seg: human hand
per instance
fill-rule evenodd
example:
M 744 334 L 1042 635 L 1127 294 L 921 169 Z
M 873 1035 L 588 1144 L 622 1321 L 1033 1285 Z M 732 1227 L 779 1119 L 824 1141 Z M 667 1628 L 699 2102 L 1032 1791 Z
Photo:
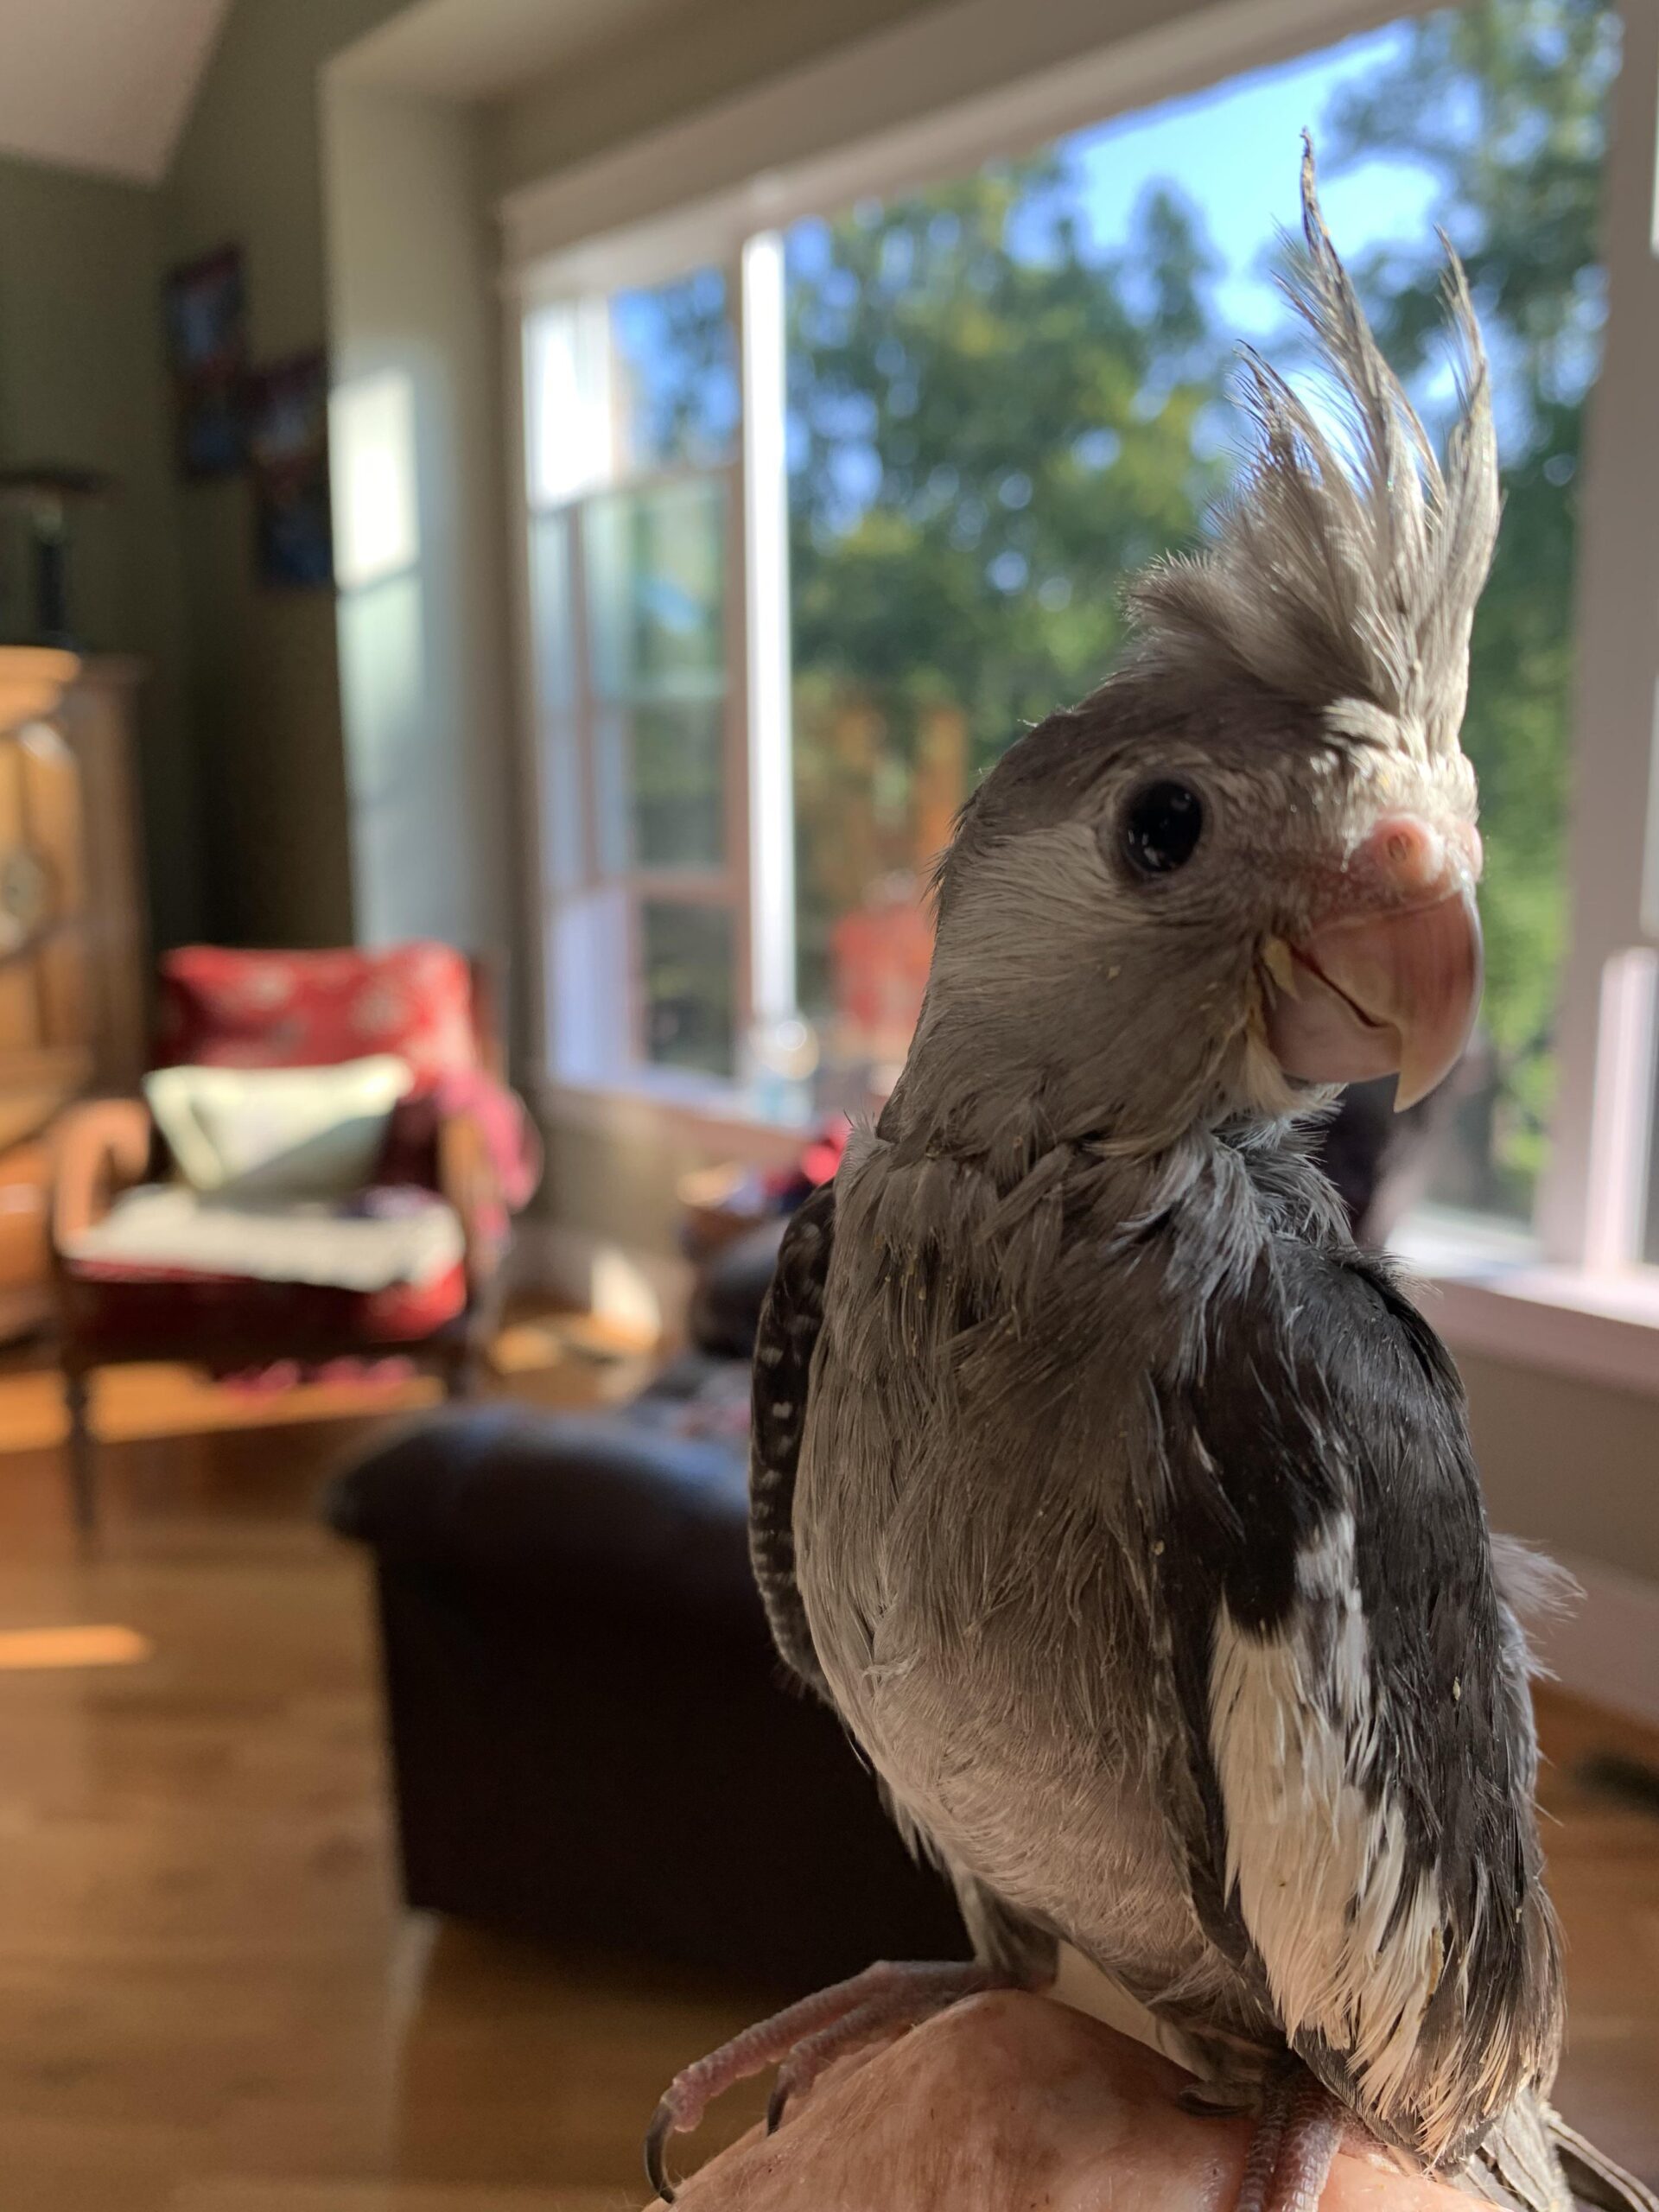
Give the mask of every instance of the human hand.
M 966 2001 L 898 2039 L 842 2063 L 790 2107 L 776 2135 L 753 2132 L 685 2183 L 676 2198 L 685 2212 L 1232 2212 L 1245 2158 L 1249 2123 L 1189 2114 L 1176 2101 L 1185 2077 L 1176 2066 L 1079 2012 L 1041 1997 L 1002 1991 Z M 1467 2212 L 1468 2199 L 1443 2183 L 1397 2172 L 1382 2152 L 1350 2145 L 1338 2157 L 1319 2212 Z

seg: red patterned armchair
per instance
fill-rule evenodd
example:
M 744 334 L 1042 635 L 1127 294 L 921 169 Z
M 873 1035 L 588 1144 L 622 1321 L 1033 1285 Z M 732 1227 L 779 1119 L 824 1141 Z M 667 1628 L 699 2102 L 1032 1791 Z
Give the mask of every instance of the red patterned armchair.
M 192 946 L 162 962 L 159 1066 L 220 1069 L 337 1069 L 385 1054 L 405 1065 L 407 1086 L 391 1110 L 367 1187 L 333 1211 L 354 1222 L 416 1223 L 428 1237 L 422 1259 L 365 1287 L 308 1262 L 285 1281 L 281 1262 L 248 1270 L 125 1249 L 107 1234 L 124 1207 L 181 1199 L 168 1145 L 146 1101 L 105 1098 L 73 1109 L 59 1124 L 53 1225 L 74 1510 L 83 1529 L 96 1518 L 96 1466 L 87 1413 L 91 1376 L 99 1366 L 147 1360 L 183 1361 L 222 1374 L 289 1366 L 310 1371 L 342 1358 L 403 1355 L 439 1372 L 452 1396 L 471 1389 L 493 1325 L 511 1211 L 529 1198 L 539 1164 L 528 1122 L 503 1080 L 503 1055 L 489 979 L 480 965 L 436 943 L 378 950 L 255 953 Z M 239 1233 L 238 1217 L 218 1206 L 214 1224 L 221 1243 Z M 267 1227 L 285 1208 L 264 1200 L 257 1217 Z

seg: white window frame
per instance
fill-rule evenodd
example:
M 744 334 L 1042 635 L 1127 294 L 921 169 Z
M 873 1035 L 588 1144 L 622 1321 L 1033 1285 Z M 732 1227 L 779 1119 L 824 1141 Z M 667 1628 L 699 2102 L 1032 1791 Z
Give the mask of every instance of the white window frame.
M 734 1027 L 741 1038 L 756 1016 L 751 937 L 753 887 L 751 772 L 759 720 L 752 706 L 756 613 L 744 604 L 753 469 L 743 457 L 703 467 L 634 466 L 618 461 L 605 294 L 573 287 L 556 270 L 524 294 L 514 340 L 524 391 L 524 365 L 538 318 L 548 310 L 569 312 L 574 340 L 600 372 L 603 399 L 588 393 L 588 434 L 607 449 L 550 493 L 535 488 L 540 472 L 529 448 L 536 429 L 527 408 L 518 474 L 523 488 L 523 601 L 528 613 L 532 589 L 531 536 L 542 523 L 561 525 L 567 551 L 569 632 L 578 641 L 563 798 L 575 813 L 573 864 L 556 867 L 544 839 L 552 746 L 532 635 L 525 671 L 535 814 L 532 875 L 547 970 L 561 966 L 560 939 L 575 963 L 571 999 L 559 1039 L 546 1033 L 546 995 L 538 992 L 541 1067 L 561 1081 L 586 1084 L 609 1080 L 624 1066 L 627 1083 L 690 1104 L 711 1103 L 728 1087 L 715 1077 L 649 1066 L 637 999 L 607 969 L 607 954 L 633 975 L 641 906 L 653 900 L 729 913 L 734 938 Z M 724 507 L 726 680 L 722 720 L 723 861 L 715 868 L 654 867 L 633 858 L 620 867 L 606 856 L 598 732 L 605 706 L 594 689 L 587 620 L 589 582 L 584 517 L 594 499 L 660 491 L 684 482 L 718 486 Z M 733 303 L 746 272 L 736 264 L 721 270 Z M 766 742 L 788 762 L 787 723 Z M 763 669 L 772 692 L 787 699 L 787 683 Z M 792 916 L 793 883 L 784 880 L 782 898 Z M 791 799 L 785 787 L 781 804 L 787 820 Z M 791 974 L 792 943 L 782 948 Z
M 1651 602 L 1659 575 L 1659 440 L 1652 435 L 1651 363 L 1659 357 L 1659 19 L 1649 0 L 1624 0 L 1624 55 L 1614 95 L 1602 215 L 1609 302 L 1601 373 L 1591 401 L 1583 475 L 1569 846 L 1570 942 L 1562 977 L 1560 1083 L 1535 1249 L 1496 1254 L 1489 1244 L 1421 1255 L 1444 1296 L 1441 1323 L 1462 1347 L 1523 1358 L 1659 1395 L 1659 1270 L 1639 1264 L 1640 1197 L 1649 1159 L 1659 892 L 1659 632 Z M 510 365 L 517 377 L 519 322 L 529 300 L 645 283 L 713 261 L 735 271 L 796 218 L 944 178 L 1133 110 L 1284 62 L 1414 11 L 1382 0 L 1238 0 L 1172 14 L 1102 48 L 1096 0 L 1058 0 L 1013 10 L 1001 0 L 959 0 L 639 141 L 511 195 L 502 205 Z M 743 586 L 751 628 L 739 662 L 745 706 L 750 988 L 755 1010 L 784 1011 L 794 827 L 788 807 L 787 671 L 756 663 L 756 592 L 771 590 L 765 645 L 787 634 L 777 617 L 778 567 L 758 577 L 748 568 Z M 746 404 L 741 499 L 750 532 L 778 526 L 782 455 L 756 452 Z M 749 1131 L 762 1151 L 775 1135 L 752 1125 L 741 1093 L 665 1103 L 724 1135 Z M 543 1091 L 550 1114 L 589 1122 L 608 1110 L 606 1088 L 552 1083 Z M 526 699 L 532 697 L 521 511 L 519 618 Z M 745 378 L 756 305 L 745 274 Z M 522 435 L 510 466 L 522 510 Z M 522 426 L 522 392 L 514 383 L 508 420 Z

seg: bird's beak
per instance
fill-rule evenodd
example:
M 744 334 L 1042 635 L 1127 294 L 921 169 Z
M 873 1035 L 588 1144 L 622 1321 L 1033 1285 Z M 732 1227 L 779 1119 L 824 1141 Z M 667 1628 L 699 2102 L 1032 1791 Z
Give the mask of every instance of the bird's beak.
M 1482 943 L 1473 891 L 1480 847 L 1472 830 L 1447 836 L 1414 816 L 1395 816 L 1379 823 L 1344 868 L 1327 914 L 1300 941 L 1271 940 L 1263 953 L 1268 984 L 1264 1027 L 1268 1046 L 1287 1075 L 1312 1084 L 1339 1084 L 1397 1071 L 1396 1111 L 1413 1104 L 1433 1089 L 1458 1063 L 1473 1027 L 1482 986 Z

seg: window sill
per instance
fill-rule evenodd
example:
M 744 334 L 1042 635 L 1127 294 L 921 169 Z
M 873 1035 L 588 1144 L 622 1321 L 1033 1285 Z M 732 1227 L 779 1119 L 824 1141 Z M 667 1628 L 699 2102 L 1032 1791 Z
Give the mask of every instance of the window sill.
M 1509 1226 L 1430 1213 L 1406 1223 L 1395 1249 L 1424 1293 L 1427 1315 L 1454 1351 L 1659 1397 L 1659 1268 L 1600 1276 L 1541 1262 L 1529 1237 Z M 735 1156 L 765 1169 L 792 1163 L 817 1117 L 780 1099 L 772 1112 L 758 1095 L 737 1086 L 663 1071 L 606 1084 L 545 1076 L 537 1086 L 538 1103 L 548 1123 L 653 1146 L 673 1141 L 702 1153 Z
M 1599 1274 L 1544 1262 L 1534 1240 L 1518 1227 L 1427 1208 L 1407 1220 L 1392 1247 L 1426 1294 L 1426 1312 L 1454 1351 L 1659 1396 L 1659 1269 L 1637 1268 Z
M 1635 1270 L 1618 1275 L 1592 1276 L 1578 1270 L 1535 1262 L 1460 1269 L 1443 1265 L 1415 1277 L 1426 1290 L 1425 1312 L 1454 1352 L 1491 1357 L 1503 1363 L 1659 1397 L 1659 1271 Z

